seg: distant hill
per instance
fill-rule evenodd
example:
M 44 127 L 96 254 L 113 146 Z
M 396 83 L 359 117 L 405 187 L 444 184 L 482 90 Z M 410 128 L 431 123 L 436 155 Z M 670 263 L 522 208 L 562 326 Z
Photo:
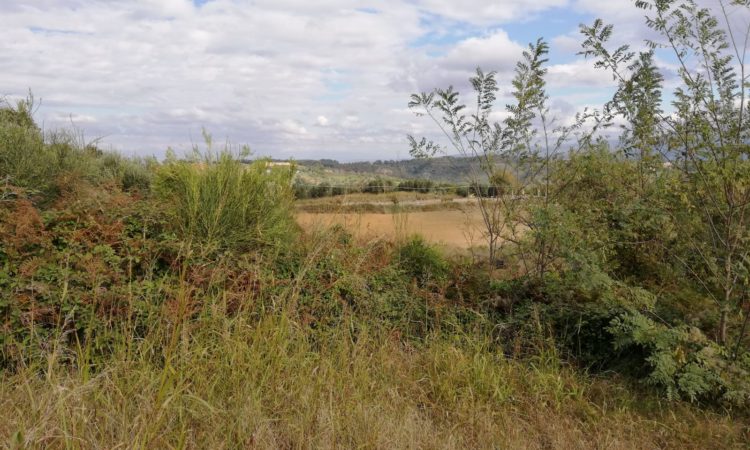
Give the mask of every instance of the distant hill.
M 296 162 L 300 165 L 310 169 L 321 169 L 327 172 L 335 172 L 342 175 L 347 174 L 362 176 L 379 176 L 403 179 L 429 179 L 437 182 L 466 183 L 470 176 L 472 164 L 476 167 L 476 162 L 470 158 L 455 156 L 445 156 L 426 159 L 415 159 L 396 161 L 392 160 L 368 162 L 359 162 L 341 163 L 335 160 L 328 159 L 314 160 L 301 160 Z

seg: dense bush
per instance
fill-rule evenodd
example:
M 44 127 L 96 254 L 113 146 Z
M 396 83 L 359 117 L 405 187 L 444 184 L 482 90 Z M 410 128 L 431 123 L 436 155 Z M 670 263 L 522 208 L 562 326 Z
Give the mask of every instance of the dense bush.
M 271 167 L 267 161 L 260 160 L 248 165 L 242 163 L 227 150 L 214 155 L 210 150 L 204 158 L 190 161 L 170 160 L 157 169 L 155 188 L 160 197 L 165 200 L 175 218 L 174 225 L 175 231 L 184 239 L 219 249 L 245 249 L 269 244 L 286 245 L 294 227 L 291 211 L 293 192 L 291 181 L 294 169 Z
M 664 390 L 668 399 L 682 398 L 692 401 L 720 402 L 726 406 L 744 409 L 750 408 L 750 355 L 746 353 L 734 359 L 726 349 L 709 340 L 699 329 L 685 325 L 671 326 L 659 323 L 640 313 L 627 313 L 613 319 L 607 329 L 614 337 L 614 349 L 618 351 L 635 351 L 644 355 L 643 363 L 647 368 L 646 382 Z
M 430 283 L 439 283 L 445 280 L 449 267 L 447 262 L 438 250 L 433 246 L 429 244 L 420 236 L 413 236 L 405 243 L 400 246 L 397 254 L 399 265 L 404 272 L 410 277 L 416 280 L 420 285 L 424 286 Z
M 68 154 L 74 150 L 66 143 L 58 142 L 47 145 L 42 131 L 36 126 L 30 113 L 33 107 L 33 98 L 19 102 L 16 106 L 5 104 L 0 105 L 0 172 L 8 183 L 41 191 L 45 191 L 66 166 L 69 159 Z
M 395 189 L 396 185 L 394 181 L 378 177 L 368 182 L 363 186 L 362 191 L 364 193 L 369 193 L 374 194 L 391 192 Z
M 401 191 L 414 192 L 426 193 L 431 192 L 435 189 L 436 185 L 435 181 L 423 179 L 414 179 L 412 180 L 407 180 L 399 182 L 397 186 L 397 190 Z
M 431 180 L 421 179 L 414 179 L 397 182 L 393 180 L 377 177 L 362 183 L 347 185 L 333 185 L 326 181 L 311 185 L 297 180 L 294 183 L 295 198 L 299 199 L 318 198 L 358 193 L 382 194 L 396 191 L 422 193 L 436 193 L 440 194 L 453 193 L 466 197 L 468 193 L 467 188 L 461 187 L 448 183 L 437 183 Z

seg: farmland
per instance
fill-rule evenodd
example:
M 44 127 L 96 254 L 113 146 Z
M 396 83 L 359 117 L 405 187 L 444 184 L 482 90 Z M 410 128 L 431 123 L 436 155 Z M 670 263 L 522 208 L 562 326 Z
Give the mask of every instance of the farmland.
M 481 234 L 483 225 L 481 215 L 477 208 L 470 206 L 462 210 L 458 209 L 450 209 L 439 211 L 420 211 L 396 213 L 316 213 L 300 212 L 296 213 L 297 220 L 304 229 L 329 226 L 336 224 L 340 225 L 362 239 L 383 238 L 391 240 L 403 239 L 414 234 L 418 234 L 422 236 L 429 242 L 443 246 L 453 250 L 458 249 L 465 249 L 482 244 Z

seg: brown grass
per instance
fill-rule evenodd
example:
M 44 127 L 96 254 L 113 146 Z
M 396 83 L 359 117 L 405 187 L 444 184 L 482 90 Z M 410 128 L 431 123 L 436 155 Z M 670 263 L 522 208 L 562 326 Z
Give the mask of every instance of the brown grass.
M 137 345 L 134 353 L 121 355 L 97 375 L 56 366 L 53 354 L 44 375 L 30 371 L 0 379 L 0 445 L 9 448 L 268 448 L 463 449 L 467 448 L 564 449 L 746 448 L 747 429 L 741 422 L 679 404 L 643 405 L 629 391 L 605 381 L 584 379 L 574 371 L 544 358 L 520 362 L 506 359 L 486 347 L 441 338 L 431 339 L 416 348 L 394 340 L 361 333 L 355 339 L 345 332 L 329 340 L 324 349 L 315 349 L 300 331 L 299 326 L 282 318 L 269 317 L 256 325 L 241 319 L 225 320 L 215 316 L 162 340 L 148 338 Z M 154 361 L 153 354 L 164 355 L 164 364 Z
M 395 214 L 381 213 L 320 213 L 298 212 L 296 216 L 298 223 L 305 229 L 311 229 L 338 224 L 345 227 L 358 237 L 363 239 L 382 238 L 393 240 L 399 238 L 402 233 L 409 234 L 420 234 L 430 242 L 443 245 L 450 248 L 465 249 L 486 244 L 482 236 L 483 224 L 481 215 L 477 207 L 468 206 L 462 209 L 449 209 L 438 211 L 426 211 L 404 212 Z M 397 216 L 406 215 L 405 219 Z M 407 223 L 402 227 L 403 221 Z

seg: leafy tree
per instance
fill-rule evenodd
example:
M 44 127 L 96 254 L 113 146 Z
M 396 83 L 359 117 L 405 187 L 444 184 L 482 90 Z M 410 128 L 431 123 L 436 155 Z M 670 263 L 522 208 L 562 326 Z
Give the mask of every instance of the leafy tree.
M 482 186 L 482 180 L 489 180 L 488 195 L 478 195 L 478 203 L 484 224 L 485 237 L 488 244 L 490 264 L 494 264 L 499 256 L 500 246 L 504 243 L 514 243 L 525 270 L 543 276 L 554 256 L 551 248 L 554 244 L 546 239 L 546 229 L 551 223 L 541 209 L 540 214 L 528 214 L 531 200 L 519 194 L 532 187 L 541 194 L 541 208 L 548 210 L 552 196 L 550 189 L 550 164 L 590 116 L 586 114 L 577 115 L 573 126 L 555 126 L 555 117 L 550 117 L 545 81 L 548 46 L 544 40 L 540 39 L 526 50 L 517 64 L 512 82 L 514 102 L 506 106 L 508 117 L 500 123 L 491 120 L 498 89 L 495 72 L 486 73 L 479 68 L 470 80 L 476 98 L 472 113 L 467 113 L 467 105 L 460 102 L 459 93 L 451 86 L 446 89 L 437 89 L 430 93 L 413 94 L 409 106 L 419 115 L 426 115 L 439 127 L 452 149 L 476 162 L 470 175 L 470 186 Z M 409 135 L 410 153 L 415 157 L 430 157 L 446 151 L 440 145 L 425 138 L 417 139 Z M 533 244 L 527 246 L 522 236 L 528 229 L 531 233 Z M 591 132 L 579 137 L 579 145 L 585 145 Z M 490 190 L 496 194 L 500 192 L 505 195 L 489 195 Z
M 723 24 L 709 9 L 698 6 L 694 0 L 678 2 L 672 0 L 638 1 L 634 4 L 650 12 L 645 23 L 662 37 L 660 42 L 649 41 L 650 51 L 640 53 L 638 59 L 625 45 L 611 52 L 605 48 L 613 27 L 597 21 L 590 27 L 581 27 L 586 38 L 583 54 L 596 57 L 598 66 L 608 69 L 619 82 L 618 90 L 608 109 L 609 113 L 627 118 L 628 126 L 625 134 L 626 148 L 640 148 L 639 160 L 644 167 L 652 158 L 651 149 L 658 148 L 665 161 L 683 173 L 671 186 L 673 199 L 666 211 L 680 229 L 682 248 L 670 249 L 673 260 L 698 282 L 720 309 L 720 317 L 716 332 L 717 342 L 727 345 L 730 321 L 741 317 L 742 306 L 748 302 L 748 266 L 750 262 L 750 234 L 748 210 L 750 203 L 750 172 L 746 99 L 748 89 L 745 61 L 750 31 L 740 35 L 730 21 L 726 2 L 719 2 Z M 653 66 L 653 51 L 658 48 L 669 49 L 679 65 L 678 74 L 680 85 L 674 90 L 673 113 L 665 116 L 660 109 L 661 77 Z M 748 2 L 732 1 L 730 6 L 748 11 Z M 737 346 L 744 336 L 747 320 L 737 335 Z

